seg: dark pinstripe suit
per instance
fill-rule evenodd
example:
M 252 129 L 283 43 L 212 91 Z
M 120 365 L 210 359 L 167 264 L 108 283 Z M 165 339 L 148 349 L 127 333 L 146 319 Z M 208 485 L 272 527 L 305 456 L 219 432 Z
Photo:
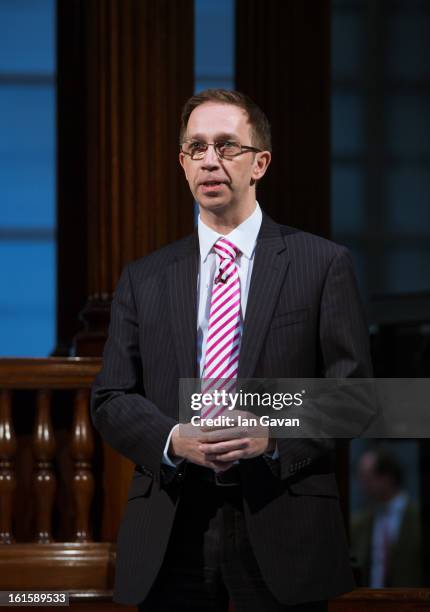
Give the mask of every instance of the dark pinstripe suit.
M 135 472 L 129 492 L 129 500 L 119 534 L 115 600 L 125 603 L 136 603 L 143 600 L 157 574 L 163 559 L 181 490 L 182 468 L 172 480 L 162 462 L 164 445 L 178 414 L 178 378 L 197 376 L 196 346 L 198 241 L 196 233 L 127 266 L 123 272 L 113 300 L 109 338 L 105 346 L 103 367 L 93 386 L 92 413 L 94 424 L 108 443 L 143 469 Z M 346 249 L 326 240 L 276 223 L 264 215 L 257 243 L 241 347 L 238 377 L 366 377 L 371 375 L 367 332 L 349 255 Z M 330 598 L 353 587 L 333 465 L 333 441 L 305 439 L 278 440 L 280 461 L 273 467 L 261 457 L 240 462 L 244 510 L 249 536 L 263 576 L 269 588 L 280 601 L 290 604 Z

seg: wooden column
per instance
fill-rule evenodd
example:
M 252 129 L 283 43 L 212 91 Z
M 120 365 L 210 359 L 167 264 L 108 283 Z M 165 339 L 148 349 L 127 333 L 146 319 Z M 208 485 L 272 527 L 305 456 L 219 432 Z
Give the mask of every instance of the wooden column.
M 124 264 L 193 231 L 193 203 L 178 163 L 178 137 L 180 108 L 193 91 L 193 0 L 174 2 L 167 0 L 58 0 L 59 54 L 58 58 L 59 86 L 59 236 L 64 242 L 59 248 L 59 308 L 67 313 L 66 317 L 59 311 L 58 353 L 70 342 L 78 311 L 72 312 L 62 295 L 72 295 L 75 282 L 81 300 L 85 282 L 85 298 L 80 305 L 81 328 L 74 339 L 74 349 L 77 355 L 100 355 L 105 340 L 112 294 Z M 63 70 L 69 68 L 75 77 L 64 77 Z M 61 121 L 71 120 L 68 129 Z M 74 260 L 78 264 L 71 277 Z M 75 203 L 69 193 L 80 199 Z M 76 100 L 76 116 L 72 113 Z M 65 49 L 64 40 L 70 43 Z
M 263 207 L 276 221 L 301 228 L 323 236 L 329 236 L 330 217 L 330 0 L 265 0 L 236 0 L 236 86 L 254 99 L 268 115 L 273 131 L 273 158 L 271 167 L 259 187 L 257 196 Z

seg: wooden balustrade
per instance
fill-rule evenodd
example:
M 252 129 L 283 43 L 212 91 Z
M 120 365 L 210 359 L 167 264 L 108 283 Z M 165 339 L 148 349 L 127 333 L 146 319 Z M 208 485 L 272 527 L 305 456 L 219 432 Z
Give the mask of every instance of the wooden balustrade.
M 99 358 L 51 358 L 46 359 L 0 359 L 0 589 L 51 588 L 62 588 L 74 591 L 88 589 L 97 594 L 108 592 L 112 585 L 114 556 L 114 545 L 110 542 L 93 541 L 94 527 L 103 524 L 103 502 L 94 509 L 96 483 L 102 483 L 101 464 L 94 464 L 95 440 L 89 412 L 90 387 L 101 363 Z M 104 448 L 98 437 L 99 447 Z

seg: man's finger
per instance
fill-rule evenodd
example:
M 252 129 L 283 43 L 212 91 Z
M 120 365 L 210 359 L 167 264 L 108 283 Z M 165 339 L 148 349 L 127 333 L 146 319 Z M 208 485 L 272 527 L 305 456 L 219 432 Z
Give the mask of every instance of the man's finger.
M 206 455 L 212 455 L 210 456 L 218 455 L 230 452 L 236 450 L 240 450 L 246 448 L 249 444 L 249 439 L 245 439 L 231 440 L 226 441 L 217 443 L 209 444 L 202 444 L 197 448 Z
M 213 430 L 207 432 L 199 438 L 200 442 L 205 443 L 214 443 L 223 441 L 243 438 L 248 435 L 248 429 L 241 427 L 232 427 L 232 428 Z
M 238 460 L 246 458 L 247 456 L 244 448 L 240 450 L 235 450 L 224 454 L 211 456 L 211 461 L 223 464 L 225 462 L 231 464 Z

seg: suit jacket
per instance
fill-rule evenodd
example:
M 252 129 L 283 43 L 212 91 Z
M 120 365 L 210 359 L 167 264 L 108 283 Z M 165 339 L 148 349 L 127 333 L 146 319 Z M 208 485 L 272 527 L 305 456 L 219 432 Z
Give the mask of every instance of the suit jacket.
M 402 520 L 397 540 L 390 546 L 386 582 L 385 587 L 422 587 L 423 564 L 421 544 L 421 522 L 419 510 L 415 503 L 410 501 L 406 506 Z M 370 576 L 372 561 L 372 542 L 375 513 L 373 508 L 358 514 L 353 517 L 351 528 L 351 547 L 362 575 L 362 586 L 368 586 L 370 582 Z
M 199 260 L 198 234 L 189 236 L 126 266 L 122 274 L 113 299 L 109 335 L 104 352 L 102 369 L 93 386 L 92 417 L 95 426 L 107 442 L 136 465 L 118 538 L 116 576 L 114 598 L 117 602 L 132 604 L 142 601 L 148 592 L 162 563 L 186 471 L 186 463 L 171 478 L 162 464 L 163 452 L 169 432 L 178 419 L 178 378 L 197 378 L 197 279 Z M 346 249 L 322 238 L 276 223 L 264 214 L 257 243 L 241 346 L 238 377 L 308 378 L 317 377 L 366 377 L 371 375 L 367 331 L 349 253 Z M 264 579 L 275 596 L 286 605 L 329 598 L 354 588 L 333 466 L 334 439 L 278 439 L 279 459 L 275 470 L 261 457 L 240 462 L 243 502 L 248 534 Z

